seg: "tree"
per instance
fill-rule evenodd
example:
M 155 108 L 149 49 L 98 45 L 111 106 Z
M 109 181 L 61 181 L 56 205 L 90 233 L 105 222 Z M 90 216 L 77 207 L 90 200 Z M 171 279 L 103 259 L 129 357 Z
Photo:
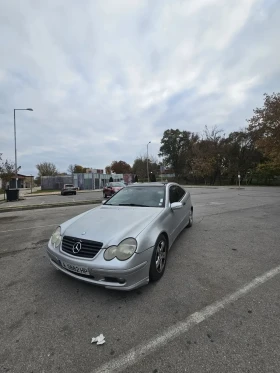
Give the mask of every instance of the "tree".
M 111 171 L 116 173 L 119 174 L 126 174 L 131 172 L 131 166 L 127 163 L 124 161 L 113 161 L 111 165 Z
M 106 166 L 105 169 L 105 173 L 107 174 L 111 174 L 112 173 L 111 170 L 111 166 Z
M 73 174 L 75 169 L 75 165 L 71 164 L 68 166 L 67 172 L 69 172 L 72 176 Z
M 37 167 L 39 177 L 44 176 L 56 176 L 58 173 L 58 171 L 56 167 L 53 163 L 47 162 L 43 162 L 41 163 L 36 165 L 36 169 Z
M 251 182 L 252 176 L 258 165 L 261 161 L 263 157 L 260 151 L 256 147 L 251 135 L 247 130 L 231 132 L 228 137 L 223 140 L 224 148 L 224 168 L 223 172 L 228 178 L 231 184 L 237 183 L 237 175 L 240 174 L 241 176 L 241 183 L 244 179 L 247 184 Z
M 12 162 L 6 159 L 4 162 L 2 159 L 2 153 L 0 153 L 0 177 L 2 180 L 2 188 L 5 189 L 7 185 L 15 175 L 15 164 Z M 21 167 L 18 167 L 17 172 L 18 172 Z
M 172 168 L 175 174 L 176 180 L 181 176 L 186 175 L 186 173 L 192 172 L 193 148 L 195 143 L 199 140 L 199 136 L 195 134 L 188 131 L 181 131 L 178 129 L 170 129 L 165 131 L 161 140 L 161 144 L 159 156 L 163 157 L 165 159 L 163 161 L 165 166 Z
M 132 171 L 135 175 L 136 173 L 140 179 L 143 180 L 148 178 L 147 173 L 147 157 L 141 155 L 135 159 L 133 164 Z M 159 172 L 159 165 L 158 161 L 151 156 L 150 155 L 148 163 L 149 171 L 150 172 L 152 172 L 156 174 Z
M 86 172 L 86 168 L 83 167 L 83 166 L 75 164 L 74 167 L 74 172 L 72 173 L 84 173 Z
M 265 157 L 265 162 L 259 168 L 270 170 L 276 174 L 280 174 L 280 93 L 269 95 L 265 93 L 264 96 L 264 104 L 262 108 L 253 109 L 254 115 L 251 119 L 247 120 L 249 124 L 249 131 L 258 149 L 262 152 Z

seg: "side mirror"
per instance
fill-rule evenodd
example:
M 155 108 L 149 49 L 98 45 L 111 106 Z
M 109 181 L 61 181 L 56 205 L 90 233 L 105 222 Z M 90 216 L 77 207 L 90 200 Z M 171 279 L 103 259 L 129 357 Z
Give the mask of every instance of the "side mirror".
M 183 206 L 184 205 L 180 202 L 175 202 L 171 204 L 171 209 L 174 210 L 181 209 Z

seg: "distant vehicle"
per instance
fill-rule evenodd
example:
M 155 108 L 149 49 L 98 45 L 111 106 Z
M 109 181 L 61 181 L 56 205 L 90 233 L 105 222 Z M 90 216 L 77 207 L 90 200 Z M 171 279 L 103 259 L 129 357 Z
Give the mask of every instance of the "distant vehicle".
M 104 198 L 110 197 L 120 190 L 127 186 L 122 182 L 111 182 L 107 184 L 106 184 L 104 188 L 103 189 L 103 194 Z
M 77 188 L 72 184 L 64 184 L 63 189 L 61 191 L 61 195 L 76 195 Z
M 176 238 L 185 227 L 191 227 L 193 222 L 193 208 L 190 193 L 177 184 L 151 183 L 147 184 L 136 184 L 125 187 L 101 205 L 85 212 L 65 222 L 56 228 L 49 241 L 47 251 L 50 261 L 55 268 L 76 279 L 111 289 L 130 290 L 160 279 L 164 273 L 170 249 Z M 178 276 L 175 269 L 171 267 L 170 272 L 174 277 Z

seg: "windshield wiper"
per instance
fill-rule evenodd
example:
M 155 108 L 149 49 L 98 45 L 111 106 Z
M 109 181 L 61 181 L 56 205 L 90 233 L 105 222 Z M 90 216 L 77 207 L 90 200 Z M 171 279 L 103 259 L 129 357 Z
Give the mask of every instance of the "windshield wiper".
M 151 207 L 147 205 L 136 204 L 132 203 L 122 203 L 118 205 L 121 206 L 130 206 L 145 207 Z

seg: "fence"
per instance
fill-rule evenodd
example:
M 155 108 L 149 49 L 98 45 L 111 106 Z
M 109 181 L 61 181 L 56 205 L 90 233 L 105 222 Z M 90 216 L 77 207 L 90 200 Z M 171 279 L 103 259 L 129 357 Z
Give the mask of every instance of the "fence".
M 76 173 L 71 176 L 41 176 L 41 190 L 58 190 L 62 189 L 64 184 L 73 184 L 81 190 L 87 190 L 102 189 L 105 184 L 109 182 L 110 177 L 112 177 L 114 181 L 123 181 L 126 175 L 120 174 L 114 174 L 110 175 L 106 174 L 90 173 Z
M 58 190 L 62 189 L 64 184 L 71 184 L 73 183 L 73 179 L 72 176 L 42 176 L 41 179 L 41 189 L 44 190 Z

